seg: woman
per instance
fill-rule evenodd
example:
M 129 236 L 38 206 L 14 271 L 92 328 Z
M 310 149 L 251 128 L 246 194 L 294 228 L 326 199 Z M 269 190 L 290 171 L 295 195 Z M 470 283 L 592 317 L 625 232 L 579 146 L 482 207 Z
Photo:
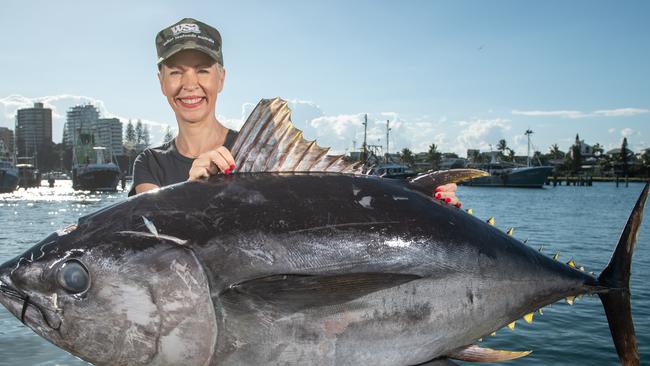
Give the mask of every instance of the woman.
M 230 174 L 236 167 L 230 150 L 238 133 L 223 126 L 216 117 L 216 107 L 219 94 L 223 89 L 226 72 L 223 66 L 222 44 L 219 32 L 211 26 L 190 18 L 185 18 L 159 32 L 156 38 L 159 71 L 158 76 L 162 92 L 175 114 L 179 130 L 178 137 L 160 146 L 144 150 L 135 160 L 133 174 L 133 186 L 129 195 L 140 193 L 179 182 L 206 178 L 219 172 Z M 456 184 L 449 184 L 437 188 L 435 198 L 460 207 L 460 204 L 455 196 Z

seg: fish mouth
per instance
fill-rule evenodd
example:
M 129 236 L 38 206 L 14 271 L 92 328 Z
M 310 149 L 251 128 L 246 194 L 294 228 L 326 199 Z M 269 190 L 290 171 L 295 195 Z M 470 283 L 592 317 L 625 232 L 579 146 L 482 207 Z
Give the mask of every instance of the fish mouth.
M 29 317 L 27 315 L 29 309 L 32 308 L 38 313 L 43 320 L 43 323 L 53 330 L 55 331 L 59 331 L 63 321 L 53 322 L 51 321 L 46 312 L 41 306 L 30 299 L 30 296 L 14 287 L 6 274 L 2 274 L 0 277 L 0 304 L 4 305 L 9 311 L 25 325 L 31 327 L 27 321 Z

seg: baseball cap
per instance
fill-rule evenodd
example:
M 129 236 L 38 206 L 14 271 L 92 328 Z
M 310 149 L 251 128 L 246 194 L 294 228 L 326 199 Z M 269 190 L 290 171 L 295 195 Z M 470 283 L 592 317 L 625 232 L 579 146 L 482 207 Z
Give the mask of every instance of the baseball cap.
M 204 23 L 191 18 L 185 18 L 170 26 L 165 28 L 158 33 L 155 40 L 158 58 L 156 63 L 159 65 L 166 60 L 175 54 L 183 50 L 195 50 L 203 52 L 212 58 L 223 67 L 222 44 L 221 36 L 218 30 Z

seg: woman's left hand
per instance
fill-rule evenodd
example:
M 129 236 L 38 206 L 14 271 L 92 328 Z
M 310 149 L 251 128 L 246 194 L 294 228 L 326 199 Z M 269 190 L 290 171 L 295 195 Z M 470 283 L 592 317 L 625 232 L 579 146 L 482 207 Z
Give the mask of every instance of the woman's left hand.
M 446 203 L 460 208 L 462 204 L 458 199 L 455 194 L 458 186 L 454 183 L 447 184 L 436 187 L 434 194 L 434 198 L 437 199 L 442 200 Z

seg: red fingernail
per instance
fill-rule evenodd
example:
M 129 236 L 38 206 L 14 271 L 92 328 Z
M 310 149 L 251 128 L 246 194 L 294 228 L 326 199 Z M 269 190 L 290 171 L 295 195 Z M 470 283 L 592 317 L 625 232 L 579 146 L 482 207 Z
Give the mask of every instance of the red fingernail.
M 442 194 L 440 193 L 436 193 L 435 197 L 436 199 L 440 199 L 442 196 Z
M 451 202 L 451 198 L 450 197 L 446 197 L 448 198 L 445 198 L 445 203 L 450 203 Z
M 436 187 L 435 190 L 435 192 L 440 192 L 441 190 L 441 188 L 440 187 Z
M 224 174 L 228 175 L 229 173 L 230 175 L 230 169 L 226 169 L 224 172 Z
M 456 205 L 457 208 L 461 208 L 462 205 L 461 202 L 457 202 Z
M 236 164 L 231 164 L 230 166 L 230 170 L 234 170 L 236 166 L 234 165 Z

